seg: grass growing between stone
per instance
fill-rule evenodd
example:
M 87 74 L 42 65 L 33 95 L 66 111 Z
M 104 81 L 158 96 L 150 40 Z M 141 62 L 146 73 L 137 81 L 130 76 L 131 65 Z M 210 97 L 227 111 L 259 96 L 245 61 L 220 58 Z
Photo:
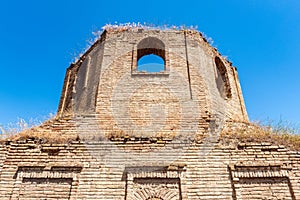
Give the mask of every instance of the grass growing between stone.
M 280 123 L 269 125 L 264 125 L 257 123 L 236 122 L 232 121 L 226 123 L 220 135 L 220 142 L 226 144 L 253 143 L 269 143 L 273 145 L 282 145 L 292 150 L 300 151 L 300 137 L 299 128 L 293 126 L 293 125 L 285 123 Z M 74 131 L 74 134 L 66 134 L 61 130 L 56 130 L 55 124 L 62 123 L 71 129 L 74 127 L 71 119 L 58 119 L 52 118 L 39 125 L 31 127 L 24 120 L 20 120 L 19 122 L 5 130 L 4 128 L 0 126 L 1 133 L 0 142 L 15 141 L 33 140 L 40 143 L 69 143 L 80 140 L 79 136 Z
M 62 120 L 67 124 L 71 124 L 65 119 L 57 119 L 51 114 L 47 117 L 50 118 L 42 123 L 41 121 L 37 120 L 31 120 L 27 122 L 23 119 L 18 119 L 18 121 L 14 123 L 10 123 L 9 125 L 5 126 L 0 126 L 0 144 L 9 141 L 20 141 L 33 140 L 39 143 L 69 143 L 78 139 L 76 134 L 70 135 L 71 134 L 66 134 L 61 130 L 56 128 L 54 124 L 60 124 Z
M 256 123 L 248 123 L 230 122 L 222 131 L 220 136 L 220 140 L 225 143 L 269 143 L 273 145 L 282 145 L 292 150 L 300 151 L 300 135 L 297 128 L 298 127 L 288 126 L 285 124 L 279 123 L 275 125 L 263 125 Z

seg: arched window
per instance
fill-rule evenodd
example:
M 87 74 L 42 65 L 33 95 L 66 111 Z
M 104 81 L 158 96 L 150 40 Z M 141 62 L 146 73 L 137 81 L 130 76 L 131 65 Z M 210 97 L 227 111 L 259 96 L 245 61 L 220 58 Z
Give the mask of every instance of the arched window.
M 146 55 L 141 57 L 138 61 L 137 69 L 138 71 L 155 72 L 161 72 L 165 70 L 165 62 L 161 57 L 154 54 L 149 54 L 151 55 Z
M 216 72 L 216 79 L 215 79 L 218 90 L 220 94 L 224 99 L 229 98 L 231 98 L 232 95 L 227 72 L 226 68 L 224 64 L 219 57 L 215 57 L 215 62 L 217 74 Z
M 165 71 L 166 67 L 166 56 L 165 47 L 164 43 L 160 40 L 154 37 L 148 37 L 141 40 L 137 46 L 137 71 L 143 71 L 151 73 L 156 72 L 161 72 Z

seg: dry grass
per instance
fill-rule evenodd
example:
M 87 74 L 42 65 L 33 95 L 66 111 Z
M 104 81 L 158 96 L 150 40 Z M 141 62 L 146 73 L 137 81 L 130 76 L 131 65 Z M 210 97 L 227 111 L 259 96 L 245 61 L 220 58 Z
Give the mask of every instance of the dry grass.
M 221 141 L 228 143 L 236 142 L 249 143 L 270 143 L 273 145 L 283 145 L 288 148 L 292 150 L 300 151 L 300 134 L 295 134 L 295 130 L 291 128 L 289 129 L 283 126 L 279 127 L 268 126 L 256 124 L 246 123 L 231 122 L 224 128 L 220 136 Z
M 288 126 L 279 125 L 274 128 L 274 126 L 268 126 L 250 123 L 238 122 L 228 122 L 224 129 L 222 131 L 220 137 L 220 142 L 227 144 L 232 143 L 236 144 L 241 143 L 269 143 L 273 145 L 283 145 L 288 148 L 292 150 L 300 151 L 300 134 L 295 134 L 299 129 L 294 129 Z M 80 139 L 77 133 L 73 131 L 74 125 L 70 119 L 65 118 L 61 119 L 57 119 L 53 118 L 45 122 L 41 125 L 33 127 L 29 129 L 23 130 L 18 133 L 11 132 L 0 139 L 0 142 L 15 141 L 21 141 L 32 140 L 38 143 L 70 143 L 73 141 L 79 141 Z M 64 127 L 63 129 L 60 127 Z
M 138 23 L 133 22 L 130 22 L 126 23 L 121 23 L 107 24 L 102 27 L 103 32 L 104 30 L 109 32 L 113 31 L 120 32 L 126 31 L 143 29 L 146 30 L 197 30 L 198 28 L 198 26 L 193 26 L 179 25 L 181 26 L 174 25 L 170 25 L 166 24 L 160 25 L 150 24 L 143 22 L 145 23 L 136 22 Z
M 47 132 L 40 132 L 34 131 L 31 129 L 24 131 L 14 136 L 12 136 L 1 141 L 0 142 L 9 141 L 22 141 L 31 140 L 37 142 L 35 143 L 39 143 L 44 144 L 44 143 L 51 144 L 64 144 L 70 143 L 73 141 L 78 141 L 78 136 L 74 134 L 75 135 L 60 134 L 56 132 L 51 133 Z
M 30 140 L 34 141 L 38 143 L 48 143 L 52 144 L 57 143 L 69 143 L 73 141 L 78 141 L 78 135 L 76 134 L 66 134 L 66 132 L 62 131 L 58 129 L 58 130 L 52 125 L 58 123 L 60 123 L 60 121 L 56 119 L 53 118 L 44 122 L 43 124 L 28 129 L 22 130 L 18 133 L 12 133 L 12 132 L 8 134 L 2 135 L 2 138 L 0 139 L 0 143 L 3 143 L 9 141 L 23 141 Z

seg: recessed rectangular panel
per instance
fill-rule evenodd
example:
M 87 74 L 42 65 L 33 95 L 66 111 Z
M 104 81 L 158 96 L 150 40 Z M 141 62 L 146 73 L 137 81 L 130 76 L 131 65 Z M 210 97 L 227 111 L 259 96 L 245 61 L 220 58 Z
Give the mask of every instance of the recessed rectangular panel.
M 78 184 L 78 176 L 81 171 L 81 167 L 71 166 L 54 166 L 46 168 L 45 166 L 20 166 L 14 176 L 15 182 L 11 195 L 11 200 L 52 200 L 56 199 L 65 200 L 70 199 L 70 197 L 76 193 Z
M 55 199 L 66 200 L 70 198 L 71 187 L 72 183 L 72 179 L 68 178 L 25 178 L 22 180 L 22 184 L 20 190 L 19 199 L 22 200 L 28 199 L 37 200 Z
M 236 165 L 230 168 L 230 175 L 232 183 L 233 193 L 233 197 L 235 200 L 240 199 L 251 200 L 266 199 L 271 200 L 275 199 L 290 200 L 295 200 L 293 189 L 289 178 L 287 169 L 282 167 L 278 165 L 267 165 L 261 166 L 257 165 L 249 166 L 240 166 Z
M 288 180 L 284 178 L 265 178 L 267 179 L 259 178 L 254 179 L 250 178 L 252 179 L 241 179 L 238 184 L 235 184 L 236 189 L 236 193 L 237 199 L 245 199 L 249 200 L 260 199 L 282 199 L 286 200 L 293 199 L 291 193 L 288 182 Z

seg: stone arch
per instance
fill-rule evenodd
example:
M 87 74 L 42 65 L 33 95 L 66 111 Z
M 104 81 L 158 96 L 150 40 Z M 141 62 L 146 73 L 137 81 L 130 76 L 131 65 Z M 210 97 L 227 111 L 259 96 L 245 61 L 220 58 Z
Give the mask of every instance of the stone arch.
M 216 79 L 215 79 L 218 90 L 220 94 L 224 99 L 232 97 L 230 84 L 229 82 L 228 73 L 226 67 L 222 61 L 217 55 L 215 58 L 215 64 L 217 73 L 216 74 Z
M 166 54 L 165 45 L 160 39 L 153 37 L 148 37 L 143 39 L 138 43 L 137 48 L 137 69 L 140 70 L 139 68 L 139 64 L 138 64 L 141 58 L 150 57 L 152 57 L 149 59 L 154 59 L 156 60 L 161 59 L 162 62 L 158 63 L 160 64 L 156 66 L 154 70 L 156 72 L 165 71 L 166 67 Z
M 145 200 L 178 200 L 180 199 L 180 195 L 178 190 L 176 188 L 175 190 L 167 187 L 164 185 L 146 185 L 148 186 L 144 186 L 140 189 L 135 191 L 135 193 L 131 196 L 135 198 L 130 198 L 128 199 Z
M 165 60 L 165 45 L 160 39 L 153 37 L 148 37 L 143 39 L 138 43 L 137 48 L 138 52 L 137 53 L 137 60 L 138 60 L 145 55 L 154 54 L 161 57 Z

